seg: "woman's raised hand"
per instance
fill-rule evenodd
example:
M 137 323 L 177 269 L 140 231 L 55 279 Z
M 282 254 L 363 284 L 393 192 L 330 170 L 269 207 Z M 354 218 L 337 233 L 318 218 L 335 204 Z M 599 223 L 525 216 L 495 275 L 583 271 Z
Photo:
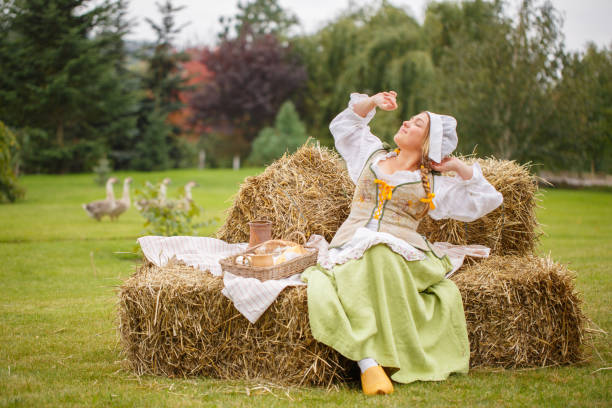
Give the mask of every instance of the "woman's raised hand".
M 397 103 L 396 99 L 397 93 L 394 91 L 390 91 L 386 92 L 381 92 L 376 94 L 371 97 L 374 102 L 376 106 L 383 110 L 388 111 L 392 111 L 397 109 Z

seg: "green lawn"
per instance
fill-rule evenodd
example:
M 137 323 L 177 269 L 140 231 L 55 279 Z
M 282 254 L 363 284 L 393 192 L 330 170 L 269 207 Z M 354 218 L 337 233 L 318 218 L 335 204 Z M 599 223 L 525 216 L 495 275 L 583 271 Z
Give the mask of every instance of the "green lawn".
M 114 224 L 106 220 L 99 223 L 87 217 L 79 204 L 104 197 L 104 189 L 93 184 L 93 175 L 69 175 L 65 176 L 26 176 L 21 181 L 27 190 L 26 201 L 0 207 L 0 406 L 255 406 L 268 407 L 292 405 L 321 406 L 447 406 L 451 405 L 554 406 L 610 406 L 612 399 L 611 370 L 596 370 L 612 366 L 612 349 L 609 336 L 600 335 L 595 338 L 595 349 L 589 363 L 581 366 L 514 371 L 492 370 L 473 370 L 468 376 L 453 376 L 445 382 L 397 385 L 395 395 L 365 399 L 356 383 L 330 390 L 318 388 L 280 388 L 272 385 L 204 379 L 171 380 L 159 377 L 137 377 L 121 369 L 115 322 L 116 287 L 133 272 L 137 260 L 128 254 L 143 229 L 140 215 L 133 207 Z M 612 332 L 612 320 L 610 310 L 612 287 L 612 195 L 608 192 L 552 190 L 545 192 L 538 219 L 545 225 L 540 253 L 551 253 L 554 259 L 567 263 L 577 274 L 577 286 L 584 298 L 584 311 L 606 332 Z M 180 170 L 161 173 L 129 173 L 139 186 L 146 180 L 157 182 L 167 175 L 173 180 L 168 193 L 176 196 L 178 188 L 192 178 L 201 185 L 193 191 L 195 200 L 206 209 L 202 218 L 221 216 L 245 176 L 257 173 L 259 169 L 247 169 L 236 172 L 229 170 Z M 212 234 L 216 227 L 210 227 L 203 233 Z

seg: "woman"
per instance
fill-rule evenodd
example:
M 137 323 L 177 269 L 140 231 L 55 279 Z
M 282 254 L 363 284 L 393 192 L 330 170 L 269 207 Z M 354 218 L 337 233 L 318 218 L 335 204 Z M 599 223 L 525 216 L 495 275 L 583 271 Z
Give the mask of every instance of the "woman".
M 416 230 L 420 220 L 427 214 L 434 219 L 452 218 L 468 222 L 481 217 L 501 205 L 502 197 L 485 179 L 478 164 L 469 165 L 449 155 L 457 146 L 456 123 L 454 118 L 425 111 L 404 122 L 393 138 L 398 148 L 391 152 L 384 150 L 381 141 L 371 133 L 368 124 L 378 108 L 389 112 L 397 108 L 396 93 L 392 91 L 373 95 L 351 94 L 349 106 L 331 122 L 330 127 L 337 149 L 346 162 L 349 173 L 356 186 L 349 216 L 331 241 L 329 254 L 332 264 L 318 265 L 307 269 L 302 276 L 308 284 L 309 318 L 313 336 L 350 359 L 357 361 L 360 368 L 363 392 L 369 395 L 392 393 L 393 387 L 382 366 L 389 368 L 393 380 L 404 383 L 420 380 L 443 380 L 451 373 L 467 373 L 469 365 L 469 346 L 461 296 L 453 282 L 444 277 L 452 268 L 449 259 L 435 249 Z M 455 177 L 432 175 L 430 171 L 457 173 Z

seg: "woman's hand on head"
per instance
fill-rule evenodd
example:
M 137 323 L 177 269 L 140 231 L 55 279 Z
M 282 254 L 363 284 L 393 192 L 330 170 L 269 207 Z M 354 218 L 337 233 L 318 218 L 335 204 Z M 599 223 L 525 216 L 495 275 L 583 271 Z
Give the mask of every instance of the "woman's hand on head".
M 461 161 L 460 160 L 454 157 L 446 157 L 442 159 L 441 163 L 437 163 L 431 159 L 430 164 L 431 168 L 436 171 L 441 172 L 455 171 L 455 168 L 457 164 L 457 161 Z
M 457 174 L 465 180 L 472 178 L 473 172 L 472 167 L 461 160 L 455 157 L 446 157 L 442 159 L 441 163 L 437 163 L 433 161 L 430 161 L 430 165 L 433 170 L 438 171 L 442 173 L 452 171 L 456 172 Z
M 392 111 L 398 108 L 396 98 L 398 94 L 394 91 L 389 91 L 387 92 L 381 92 L 376 94 L 371 97 L 374 102 L 376 106 L 383 110 L 388 111 Z

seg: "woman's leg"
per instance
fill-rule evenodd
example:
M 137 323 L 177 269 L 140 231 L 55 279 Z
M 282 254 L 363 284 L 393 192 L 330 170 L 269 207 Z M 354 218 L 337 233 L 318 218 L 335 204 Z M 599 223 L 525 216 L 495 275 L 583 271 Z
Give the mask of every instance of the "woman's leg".
M 361 371 L 361 381 L 364 394 L 368 395 L 389 394 L 393 392 L 393 385 L 381 366 L 373 358 L 366 358 L 359 361 L 358 365 Z

